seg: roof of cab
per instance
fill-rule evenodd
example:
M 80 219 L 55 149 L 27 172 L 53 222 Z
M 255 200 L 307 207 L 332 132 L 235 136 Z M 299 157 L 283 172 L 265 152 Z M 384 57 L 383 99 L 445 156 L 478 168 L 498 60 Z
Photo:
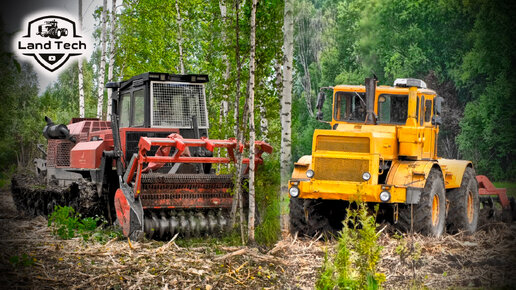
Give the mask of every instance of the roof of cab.
M 399 93 L 408 94 L 408 88 L 406 87 L 397 87 L 385 86 L 381 85 L 383 86 L 377 86 L 376 91 L 382 93 Z M 338 85 L 334 87 L 334 91 L 349 91 L 354 92 L 352 91 L 361 92 L 365 92 L 365 86 L 359 85 Z M 434 95 L 438 94 L 433 90 L 429 89 L 423 89 L 419 88 L 418 92 L 430 95 Z

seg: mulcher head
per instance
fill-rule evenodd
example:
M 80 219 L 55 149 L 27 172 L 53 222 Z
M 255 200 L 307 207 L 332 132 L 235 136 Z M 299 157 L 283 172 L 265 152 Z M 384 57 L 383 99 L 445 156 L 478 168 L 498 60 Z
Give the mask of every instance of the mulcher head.
M 245 145 L 238 143 L 235 139 L 223 140 L 211 140 L 206 138 L 196 139 L 183 139 L 179 134 L 172 134 L 165 138 L 157 138 L 141 137 L 139 144 L 139 152 L 132 157 L 125 174 L 121 181 L 122 187 L 117 190 L 115 197 L 115 206 L 119 222 L 123 229 L 124 235 L 134 240 L 144 233 L 150 238 L 167 239 L 176 234 L 187 236 L 210 235 L 225 231 L 228 223 L 228 213 L 232 203 L 232 198 L 230 191 L 233 186 L 232 175 L 221 175 L 200 173 L 184 174 L 176 174 L 174 168 L 176 164 L 199 164 L 230 163 L 236 162 L 234 149 L 242 153 Z M 213 154 L 198 154 L 202 156 L 191 156 L 189 147 L 199 147 L 203 150 L 213 152 L 214 148 L 227 148 L 227 157 L 213 157 Z M 271 154 L 272 149 L 271 145 L 258 140 L 255 144 L 255 161 L 256 165 L 263 163 L 261 156 L 264 152 Z M 147 155 L 151 148 L 160 146 L 153 157 Z M 163 172 L 163 166 L 172 164 L 172 170 Z M 249 158 L 243 158 L 243 164 L 249 164 Z

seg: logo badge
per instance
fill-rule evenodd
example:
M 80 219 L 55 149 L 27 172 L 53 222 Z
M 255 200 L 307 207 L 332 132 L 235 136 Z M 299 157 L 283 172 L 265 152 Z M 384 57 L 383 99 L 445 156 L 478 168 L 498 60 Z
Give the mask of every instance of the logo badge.
M 63 67 L 72 56 L 80 56 L 88 51 L 89 45 L 85 39 L 79 34 L 75 22 L 69 17 L 65 17 L 57 15 L 48 15 L 34 18 L 27 22 L 26 31 L 15 38 L 15 50 L 22 55 L 32 57 L 40 65 L 49 72 L 53 72 Z

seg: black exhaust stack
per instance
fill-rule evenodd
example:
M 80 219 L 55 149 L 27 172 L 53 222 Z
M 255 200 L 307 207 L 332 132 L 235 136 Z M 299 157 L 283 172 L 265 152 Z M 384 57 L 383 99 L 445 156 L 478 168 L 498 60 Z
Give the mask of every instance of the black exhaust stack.
M 372 124 L 376 125 L 377 123 L 377 117 L 375 113 L 374 112 L 374 105 L 376 86 L 376 81 L 377 81 L 376 77 L 372 77 L 374 78 L 365 78 L 366 98 L 367 111 L 366 113 L 365 124 Z
M 76 143 L 76 138 L 70 134 L 70 132 L 67 126 L 63 124 L 57 124 L 59 125 L 54 124 L 52 120 L 49 117 L 45 116 L 45 120 L 47 123 L 43 130 L 43 134 L 46 139 L 66 139 L 74 143 Z

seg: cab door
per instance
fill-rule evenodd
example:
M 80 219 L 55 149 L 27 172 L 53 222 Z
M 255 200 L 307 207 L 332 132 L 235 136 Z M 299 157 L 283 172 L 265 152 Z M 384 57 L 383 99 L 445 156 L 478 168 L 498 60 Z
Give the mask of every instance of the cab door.
M 422 159 L 432 159 L 434 155 L 435 146 L 436 138 L 436 129 L 431 123 L 433 104 L 433 100 L 434 96 L 430 95 L 421 95 L 420 100 L 420 123 L 422 126 L 422 133 L 423 137 L 422 140 L 423 142 Z

